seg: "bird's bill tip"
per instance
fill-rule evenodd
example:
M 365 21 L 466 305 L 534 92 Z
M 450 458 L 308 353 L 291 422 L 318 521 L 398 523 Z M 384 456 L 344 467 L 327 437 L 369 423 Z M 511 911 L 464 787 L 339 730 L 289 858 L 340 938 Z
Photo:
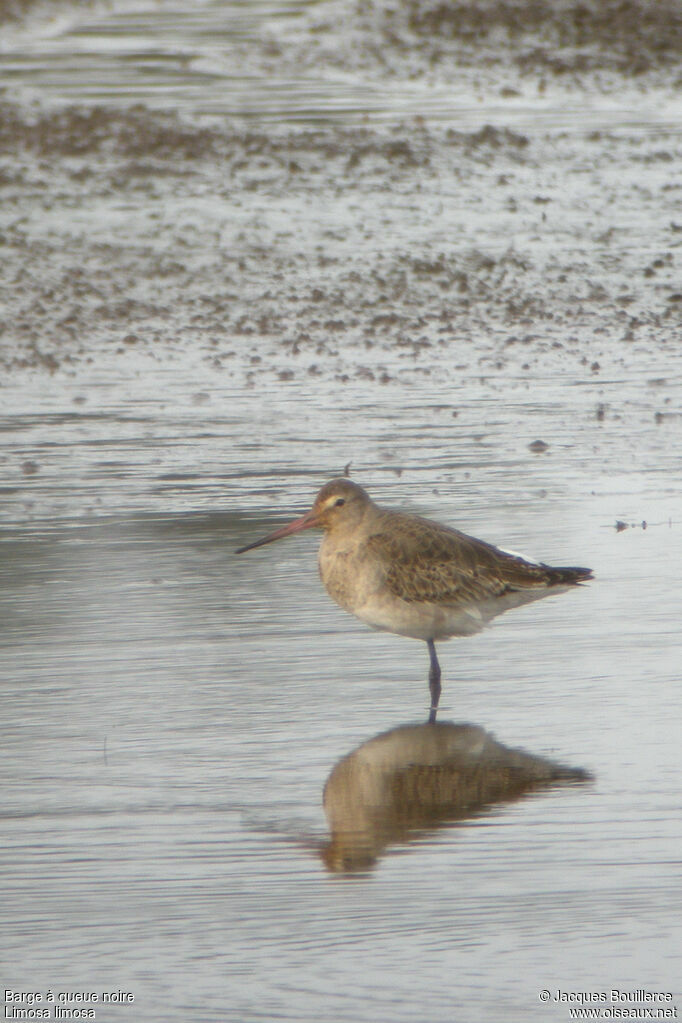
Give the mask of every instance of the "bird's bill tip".
M 268 535 L 250 544 L 244 546 L 236 550 L 235 554 L 241 554 L 253 549 L 270 543 L 303 530 L 317 526 L 319 522 L 317 515 L 310 511 L 299 518 Z

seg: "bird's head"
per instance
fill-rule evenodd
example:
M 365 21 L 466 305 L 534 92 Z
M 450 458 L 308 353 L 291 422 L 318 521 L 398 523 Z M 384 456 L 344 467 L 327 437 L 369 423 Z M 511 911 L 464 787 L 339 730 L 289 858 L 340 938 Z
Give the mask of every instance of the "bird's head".
M 369 496 L 364 489 L 357 484 L 345 478 L 336 478 L 324 485 L 318 493 L 311 509 L 299 518 L 263 538 L 237 550 L 237 555 L 247 551 L 304 530 L 311 528 L 320 528 L 327 532 L 343 529 L 352 529 L 360 520 L 370 502 Z

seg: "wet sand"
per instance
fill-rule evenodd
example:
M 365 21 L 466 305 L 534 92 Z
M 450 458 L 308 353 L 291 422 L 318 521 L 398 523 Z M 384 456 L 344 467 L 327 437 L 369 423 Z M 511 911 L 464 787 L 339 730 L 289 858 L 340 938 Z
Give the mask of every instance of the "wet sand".
M 3 365 L 6 370 L 55 369 L 143 349 L 158 361 L 192 350 L 240 386 L 321 376 L 342 386 L 362 378 L 380 383 L 441 372 L 472 359 L 515 375 L 537 371 L 540 364 L 584 378 L 607 373 L 641 346 L 665 359 L 680 330 L 682 295 L 675 259 L 682 235 L 679 131 L 640 119 L 638 126 L 583 131 L 574 113 L 570 124 L 525 132 L 485 123 L 470 132 L 417 117 L 394 124 L 304 126 L 212 119 L 205 122 L 146 107 L 60 105 L 52 109 L 16 106 L 6 98 L 0 110 L 3 209 Z M 620 88 L 655 93 L 663 79 L 670 91 L 679 86 L 680 14 L 676 5 L 621 5 L 407 5 L 399 16 L 415 41 L 409 56 L 457 87 L 469 86 L 472 66 L 494 76 L 501 91 L 511 67 L 540 94 L 548 72 L 569 105 L 577 88 L 584 97 L 609 94 L 610 83 L 595 76 L 601 71 L 619 75 Z M 376 9 L 372 28 L 358 11 L 346 26 L 348 38 L 364 37 L 363 62 L 370 52 L 396 62 L 405 59 L 406 39 L 390 26 L 398 13 Z M 309 58 L 324 65 L 332 56 L 317 50 L 339 33 L 332 6 L 316 32 L 304 21 Z M 303 61 L 301 39 L 276 52 L 256 51 L 265 67 Z M 573 58 L 550 57 L 568 48 Z
M 395 374 L 431 373 L 443 362 L 485 359 L 514 373 L 532 372 L 541 358 L 582 377 L 605 372 L 643 344 L 653 353 L 674 347 L 682 313 L 682 294 L 675 259 L 682 235 L 678 216 L 680 139 L 660 131 L 630 137 L 602 132 L 533 137 L 488 125 L 471 133 L 415 122 L 390 127 L 335 128 L 295 131 L 192 126 L 170 113 L 102 108 L 28 112 L 6 105 L 1 109 L 0 144 L 3 155 L 4 367 L 56 369 L 138 346 L 163 359 L 188 346 L 247 386 L 263 376 L 286 380 L 306 374 L 330 376 L 342 385 L 360 377 L 386 382 Z
M 3 210 L 2 245 L 3 401 L 8 442 L 5 521 L 32 519 L 93 509 L 81 498 L 95 451 L 73 443 L 104 444 L 96 467 L 102 508 L 127 508 L 115 468 L 133 416 L 141 417 L 140 450 L 148 453 L 132 474 L 204 480 L 210 500 L 227 472 L 244 506 L 253 506 L 255 471 L 297 507 L 349 461 L 384 478 L 411 465 L 432 489 L 441 471 L 408 452 L 412 430 L 434 423 L 436 453 L 451 426 L 454 441 L 508 445 L 515 437 L 487 409 L 509 413 L 520 456 L 535 442 L 575 453 L 596 472 L 617 473 L 623 463 L 673 468 L 680 423 L 682 293 L 679 274 L 681 136 L 660 125 L 582 131 L 572 115 L 570 129 L 521 131 L 484 124 L 472 131 L 416 119 L 390 124 L 299 126 L 219 120 L 194 124 L 184 115 L 138 107 L 22 108 L 5 103 L 0 110 Z M 147 447 L 158 417 L 173 410 L 197 424 L 210 423 L 209 443 L 185 452 Z M 182 488 L 169 486 L 134 496 L 133 506 L 168 511 L 191 509 Z M 30 411 L 56 416 L 72 457 L 58 465 Z M 303 409 L 316 421 L 279 455 L 286 417 Z M 370 447 L 354 433 L 360 420 L 379 418 Z M 402 424 L 384 444 L 382 421 Z M 311 477 L 298 488 L 291 466 Z M 51 466 L 60 473 L 61 486 L 44 473 Z M 115 487 L 102 467 L 114 465 Z

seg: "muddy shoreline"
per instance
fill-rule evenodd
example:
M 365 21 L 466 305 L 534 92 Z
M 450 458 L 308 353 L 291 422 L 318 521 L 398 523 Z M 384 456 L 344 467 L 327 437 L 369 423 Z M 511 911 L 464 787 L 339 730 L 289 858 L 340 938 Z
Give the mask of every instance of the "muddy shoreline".
M 424 363 L 475 339 L 489 356 L 502 358 L 515 344 L 536 353 L 551 348 L 580 352 L 591 364 L 646 337 L 647 344 L 665 346 L 680 327 L 682 296 L 675 264 L 682 238 L 682 221 L 674 215 L 682 189 L 676 176 L 681 139 L 653 133 L 644 138 L 591 133 L 582 138 L 528 135 L 487 125 L 471 134 L 415 121 L 394 126 L 272 130 L 226 125 L 193 125 L 173 114 L 144 109 L 72 108 L 46 113 L 4 104 L 0 109 L 1 180 L 6 214 L 1 237 L 4 263 L 2 363 L 5 370 L 42 367 L 51 370 L 134 345 L 150 347 L 157 358 L 178 343 L 196 345 L 217 367 L 232 359 L 249 379 L 252 372 L 295 373 L 307 355 L 305 371 L 331 373 L 341 381 L 372 371 L 375 360 L 361 355 L 388 349 Z M 369 224 L 375 202 L 384 204 L 381 231 Z M 465 211 L 473 226 L 462 230 Z
M 306 126 L 195 118 L 139 105 L 21 105 L 5 99 L 0 108 L 0 196 L 2 200 L 2 365 L 6 371 L 42 368 L 52 371 L 137 346 L 160 358 L 188 345 L 247 383 L 268 372 L 285 381 L 302 372 L 346 382 L 359 375 L 383 381 L 396 373 L 379 356 L 384 350 L 412 360 L 429 372 L 474 343 L 484 358 L 505 363 L 512 348 L 525 348 L 524 367 L 539 353 L 568 351 L 594 368 L 640 342 L 663 350 L 681 328 L 682 293 L 676 260 L 682 243 L 680 133 L 664 129 L 514 131 L 482 119 L 477 130 L 463 131 L 418 117 L 385 124 Z M 529 75 L 539 96 L 553 77 L 570 97 L 633 87 L 643 95 L 664 83 L 672 93 L 681 87 L 682 14 L 677 3 L 618 2 L 444 3 L 412 1 L 400 8 L 358 5 L 350 18 L 333 3 L 315 6 L 277 39 L 265 29 L 253 40 L 247 62 L 243 43 L 235 43 L 235 59 L 264 76 L 293 67 L 342 65 L 366 75 L 409 75 L 459 84 L 487 96 L 511 94 Z M 46 15 L 63 7 L 13 2 L 0 4 L 0 22 Z
M 682 292 L 679 263 L 682 235 L 681 133 L 647 119 L 646 105 L 608 130 L 596 130 L 576 112 L 563 127 L 539 118 L 522 131 L 482 117 L 473 129 L 423 117 L 309 124 L 219 116 L 203 117 L 136 104 L 19 103 L 6 100 L 0 106 L 0 258 L 0 349 L 10 517 L 77 509 L 83 474 L 101 507 L 158 507 L 161 493 L 179 509 L 191 506 L 193 486 L 165 482 L 205 473 L 209 492 L 213 473 L 238 481 L 245 465 L 269 478 L 288 417 L 304 408 L 309 419 L 281 453 L 282 473 L 295 462 L 304 473 L 324 436 L 323 476 L 358 458 L 386 466 L 389 480 L 397 462 L 432 474 L 416 454 L 428 421 L 446 438 L 444 418 L 458 426 L 464 464 L 485 465 L 480 439 L 491 435 L 490 408 L 498 409 L 493 435 L 511 459 L 518 420 L 529 418 L 517 440 L 523 465 L 535 440 L 575 452 L 583 464 L 669 465 L 680 420 Z M 150 442 L 176 408 L 179 433 L 205 422 L 208 443 L 180 445 L 159 452 Z M 357 408 L 391 436 L 399 420 L 409 448 L 368 445 Z M 659 96 L 654 72 L 620 77 L 622 86 Z M 139 459 L 131 468 L 117 450 L 139 419 Z M 290 60 L 306 31 L 311 55 L 329 35 L 309 33 L 315 7 L 285 57 Z M 278 55 L 264 45 L 253 59 L 263 74 Z M 58 424 L 65 464 L 54 460 L 52 422 Z M 242 478 L 239 501 L 258 502 L 258 490 Z M 611 517 L 648 518 L 645 509 L 624 507 Z M 497 97 L 510 78 L 498 68 L 491 71 Z M 119 464 L 126 465 L 127 483 L 114 492 Z M 661 69 L 673 51 L 661 46 Z M 112 450 L 93 459 L 101 443 Z M 581 80 L 586 105 L 593 94 Z

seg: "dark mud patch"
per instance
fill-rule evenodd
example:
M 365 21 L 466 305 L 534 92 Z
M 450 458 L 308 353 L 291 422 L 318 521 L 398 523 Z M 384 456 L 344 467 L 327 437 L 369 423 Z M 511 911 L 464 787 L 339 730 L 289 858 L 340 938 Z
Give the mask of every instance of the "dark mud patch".
M 173 159 L 198 160 L 216 155 L 218 134 L 208 128 L 189 126 L 173 114 L 156 113 L 153 117 L 145 107 L 118 110 L 100 106 L 58 109 L 47 112 L 40 109 L 28 110 L 3 103 L 0 107 L 0 152 L 19 154 L 23 151 L 39 157 L 71 157 L 101 155 L 113 155 L 119 159 L 147 158 L 165 161 Z
M 498 91 L 498 95 L 513 97 L 529 83 L 542 92 L 556 82 L 557 88 L 612 93 L 624 85 L 649 87 L 655 82 L 663 89 L 677 89 L 681 86 L 680 59 L 682 52 L 682 9 L 674 0 L 652 3 L 645 0 L 485 0 L 474 3 L 457 0 L 408 0 L 404 3 L 356 4 L 350 17 L 347 4 L 331 2 L 312 8 L 308 18 L 284 40 L 272 34 L 262 58 L 273 71 L 283 66 L 353 68 L 378 77 L 425 79 L 465 88 L 476 95 Z
M 0 0 L 0 24 L 10 24 L 20 22 L 24 20 L 29 12 L 35 9 L 38 5 L 37 0 Z
M 682 54 L 682 10 L 677 2 L 650 3 L 644 0 L 537 0 L 533 2 L 475 3 L 411 0 L 405 5 L 407 26 L 413 34 L 433 43 L 432 59 L 438 59 L 438 41 L 444 38 L 459 43 L 458 59 L 471 63 L 480 61 L 480 50 L 485 50 L 490 60 L 511 60 L 523 71 L 548 71 L 558 74 L 603 69 L 636 76 L 657 68 L 672 68 L 679 80 L 679 59 Z
M 102 159 L 103 164 L 110 167 L 112 160 L 156 160 L 160 162 L 229 160 L 235 170 L 263 168 L 272 163 L 294 175 L 304 169 L 298 161 L 305 156 L 342 161 L 349 172 L 368 159 L 380 161 L 383 165 L 413 170 L 428 165 L 434 139 L 423 117 L 387 127 L 326 127 L 318 129 L 292 128 L 245 129 L 223 119 L 219 126 L 195 125 L 172 111 L 153 111 L 141 105 L 123 109 L 102 106 L 58 108 L 50 111 L 0 103 L 0 154 L 15 157 L 25 153 L 41 158 L 89 156 Z M 522 151 L 528 144 L 527 136 L 508 129 L 485 125 L 478 130 L 469 132 L 447 129 L 447 143 L 471 155 L 503 149 Z M 189 169 L 178 165 L 178 174 Z
M 24 26 L 31 17 L 39 20 L 52 18 L 58 11 L 73 12 L 73 5 L 66 0 L 0 0 L 0 25 L 12 26 Z M 102 7 L 101 0 L 78 0 L 79 13 L 95 11 Z

